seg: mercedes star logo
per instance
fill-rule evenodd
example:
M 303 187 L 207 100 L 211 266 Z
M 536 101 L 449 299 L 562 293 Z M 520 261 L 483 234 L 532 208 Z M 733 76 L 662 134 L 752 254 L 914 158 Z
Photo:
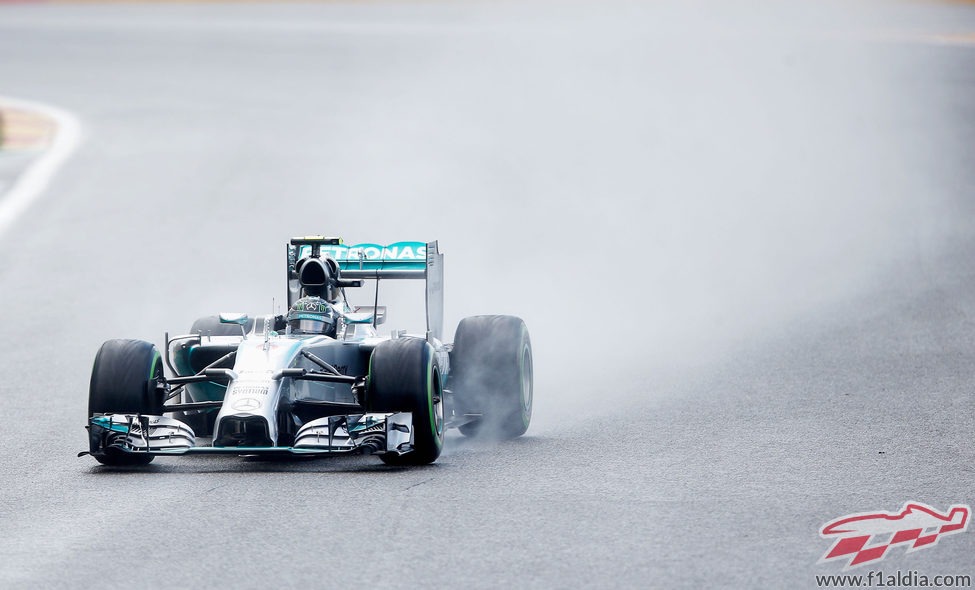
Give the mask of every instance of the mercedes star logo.
M 261 407 L 261 401 L 250 397 L 237 400 L 232 404 L 232 409 L 240 411 L 252 411 Z

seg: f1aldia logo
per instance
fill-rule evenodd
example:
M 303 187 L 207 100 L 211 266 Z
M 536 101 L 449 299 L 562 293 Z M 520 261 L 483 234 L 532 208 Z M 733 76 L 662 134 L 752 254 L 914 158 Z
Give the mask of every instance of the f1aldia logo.
M 908 553 L 935 546 L 942 537 L 963 532 L 967 529 L 971 509 L 966 505 L 953 505 L 943 513 L 923 503 L 911 501 L 906 503 L 899 512 L 868 512 L 845 515 L 827 523 L 820 529 L 820 536 L 834 542 L 818 563 L 845 562 L 844 570 L 879 561 L 884 558 L 890 548 L 898 545 L 905 546 Z

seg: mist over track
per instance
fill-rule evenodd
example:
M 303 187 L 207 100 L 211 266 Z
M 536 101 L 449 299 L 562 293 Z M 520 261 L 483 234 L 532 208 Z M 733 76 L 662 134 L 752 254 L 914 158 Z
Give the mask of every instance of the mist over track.
M 202 584 L 250 588 L 438 581 L 446 587 L 805 587 L 838 567 L 814 565 L 829 544 L 817 535 L 823 522 L 851 512 L 897 509 L 908 499 L 937 506 L 973 503 L 975 334 L 975 48 L 965 41 L 975 28 L 972 5 L 886 2 L 613 2 L 564 4 L 410 2 L 0 6 L 0 91 L 72 111 L 84 124 L 86 139 L 40 197 L 0 238 L 0 306 L 4 327 L 0 356 L 0 587 L 68 587 L 125 582 L 148 588 Z M 197 317 L 224 311 L 268 312 L 284 298 L 283 244 L 290 235 L 339 234 L 349 242 L 438 239 L 446 258 L 447 332 L 468 314 L 511 313 L 527 320 L 535 352 L 535 418 L 525 438 L 498 444 L 472 443 L 453 433 L 439 462 L 420 469 L 389 469 L 373 458 L 277 463 L 224 458 L 159 459 L 147 469 L 117 472 L 80 458 L 90 365 L 101 341 L 122 336 L 161 343 L 163 332 L 183 333 Z M 917 554 L 894 549 L 882 567 L 975 575 L 975 541 L 966 533 Z M 420 327 L 423 309 L 419 290 L 382 287 L 391 329 Z

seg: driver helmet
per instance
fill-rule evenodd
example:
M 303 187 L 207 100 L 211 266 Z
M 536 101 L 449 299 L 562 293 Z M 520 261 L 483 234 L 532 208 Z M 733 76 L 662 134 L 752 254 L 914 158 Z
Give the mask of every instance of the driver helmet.
M 292 334 L 317 334 L 334 335 L 336 326 L 336 315 L 329 304 L 320 297 L 303 297 L 294 303 L 288 313 L 287 322 Z

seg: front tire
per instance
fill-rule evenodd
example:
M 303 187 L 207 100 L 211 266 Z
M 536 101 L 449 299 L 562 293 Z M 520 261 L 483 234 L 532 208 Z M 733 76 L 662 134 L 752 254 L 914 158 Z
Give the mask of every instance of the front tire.
M 90 383 L 88 413 L 89 420 L 95 414 L 130 414 L 161 415 L 163 411 L 163 394 L 156 391 L 156 383 L 163 378 L 163 368 L 159 352 L 153 344 L 137 340 L 116 339 L 104 342 L 96 355 Z M 98 436 L 90 435 L 90 451 L 99 462 L 108 465 L 138 465 L 151 463 L 153 456 L 146 454 L 133 454 L 110 447 L 102 447 L 103 442 Z
M 432 347 L 425 340 L 417 338 L 400 338 L 381 343 L 373 352 L 370 359 L 367 404 L 369 412 L 413 412 L 413 450 L 401 455 L 393 453 L 381 455 L 382 461 L 390 465 L 412 465 L 427 464 L 436 460 L 441 453 L 444 437 L 444 424 L 442 382 L 438 363 Z
M 466 436 L 480 436 L 505 439 L 515 438 L 524 434 L 530 425 L 533 403 L 533 374 L 531 342 L 525 322 L 518 317 L 498 315 L 465 317 L 458 325 L 451 354 L 451 372 L 449 388 L 464 407 L 483 416 L 478 420 L 461 426 L 459 431 Z

